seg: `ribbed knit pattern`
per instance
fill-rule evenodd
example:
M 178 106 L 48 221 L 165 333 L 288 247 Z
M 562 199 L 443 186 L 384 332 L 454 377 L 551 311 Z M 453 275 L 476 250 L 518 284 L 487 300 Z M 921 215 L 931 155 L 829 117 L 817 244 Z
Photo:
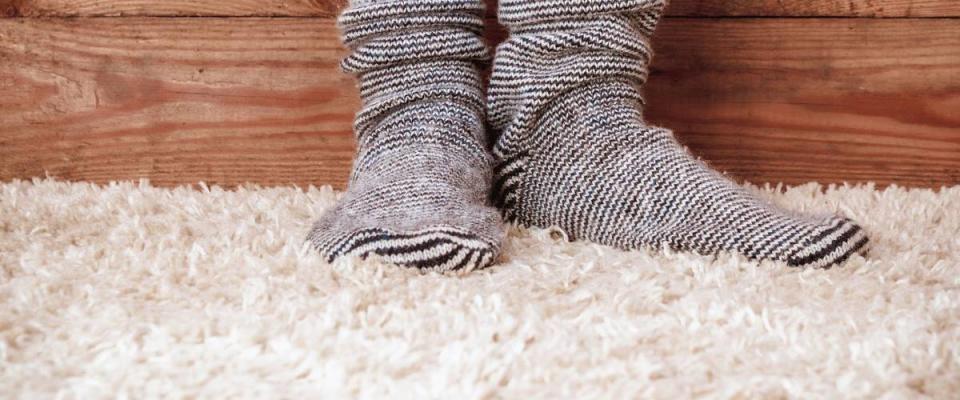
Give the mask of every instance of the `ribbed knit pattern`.
M 639 90 L 646 80 L 652 56 L 650 38 L 666 4 L 664 0 L 501 0 L 499 20 L 510 29 L 510 38 L 498 48 L 488 96 L 490 126 L 501 135 L 493 148 L 498 164 L 495 170 L 494 197 L 508 218 L 525 225 L 561 227 L 573 239 L 584 239 L 627 249 L 664 246 L 710 254 L 720 251 L 735 251 L 755 259 L 775 259 L 796 266 L 824 267 L 839 263 L 864 248 L 868 240 L 861 228 L 849 220 L 832 215 L 810 216 L 785 211 L 754 197 L 731 180 L 690 155 L 668 130 L 647 125 L 642 116 L 644 101 Z
M 331 260 L 341 256 L 377 254 L 393 263 L 438 271 L 483 268 L 495 261 L 504 234 L 499 213 L 488 203 L 492 163 L 485 141 L 484 104 L 478 65 L 488 61 L 488 51 L 481 37 L 484 9 L 480 0 L 367 0 L 354 2 L 339 18 L 344 40 L 352 53 L 341 63 L 344 70 L 358 76 L 363 104 L 354 124 L 359 148 L 347 193 L 337 206 L 321 217 L 308 237 L 315 247 Z

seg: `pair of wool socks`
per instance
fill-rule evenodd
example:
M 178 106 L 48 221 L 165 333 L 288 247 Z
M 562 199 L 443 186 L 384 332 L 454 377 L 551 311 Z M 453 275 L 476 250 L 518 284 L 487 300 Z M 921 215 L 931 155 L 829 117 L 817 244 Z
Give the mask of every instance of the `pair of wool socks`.
M 496 260 L 504 233 L 500 215 L 525 226 L 560 227 L 571 237 L 629 249 L 665 246 L 707 254 L 729 250 L 756 259 L 774 259 L 795 266 L 825 267 L 839 263 L 865 248 L 867 238 L 860 227 L 846 219 L 830 215 L 810 216 L 788 212 L 759 199 L 690 155 L 668 130 L 645 124 L 641 91 L 653 56 L 649 41 L 666 4 L 664 0 L 500 0 L 499 19 L 511 30 L 510 38 L 498 47 L 486 103 L 483 96 L 479 69 L 489 58 L 482 37 L 484 10 L 481 0 L 355 0 L 338 20 L 351 55 L 342 62 L 345 70 L 358 76 L 363 104 L 355 125 L 359 149 L 346 196 L 317 222 L 308 239 L 331 261 L 339 256 L 376 254 L 393 263 L 438 271 L 484 268 Z M 494 143 L 487 144 L 486 124 L 497 134 Z

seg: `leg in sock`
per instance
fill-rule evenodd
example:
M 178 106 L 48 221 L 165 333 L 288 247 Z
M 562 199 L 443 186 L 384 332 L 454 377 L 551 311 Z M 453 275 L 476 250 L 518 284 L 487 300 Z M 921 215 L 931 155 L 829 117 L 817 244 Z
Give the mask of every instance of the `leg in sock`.
M 345 71 L 358 75 L 363 106 L 355 123 L 358 151 L 346 196 L 317 222 L 307 239 L 331 261 L 339 256 L 376 254 L 393 263 L 432 270 L 467 270 L 486 267 L 496 259 L 504 233 L 499 214 L 487 201 L 492 178 L 492 161 L 485 138 L 483 97 L 478 65 L 487 61 L 489 55 L 481 36 L 484 12 L 481 0 L 358 0 L 338 19 L 351 54 L 341 63 Z
M 675 249 L 710 254 L 720 251 L 734 251 L 755 259 L 780 260 L 794 266 L 825 267 L 840 263 L 866 247 L 867 239 L 861 228 L 847 219 L 829 215 L 809 216 L 782 210 L 749 194 L 734 182 L 690 155 L 668 130 L 647 125 L 642 116 L 644 101 L 639 90 L 646 80 L 652 56 L 649 40 L 666 4 L 666 0 L 500 0 L 499 18 L 511 30 L 511 37 L 498 48 L 488 95 L 490 127 L 500 134 L 493 151 L 496 159 L 494 197 L 508 218 L 532 226 L 559 226 L 572 237 L 628 249 L 667 244 Z

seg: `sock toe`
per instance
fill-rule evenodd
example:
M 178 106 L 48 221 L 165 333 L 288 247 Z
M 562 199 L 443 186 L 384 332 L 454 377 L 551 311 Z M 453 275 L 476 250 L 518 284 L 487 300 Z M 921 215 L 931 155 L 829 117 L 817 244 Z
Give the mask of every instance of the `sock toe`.
M 843 263 L 854 254 L 865 252 L 869 241 L 863 229 L 853 221 L 845 218 L 836 218 L 827 228 L 812 236 L 807 240 L 802 248 L 788 257 L 787 262 L 789 266 L 804 267 L 825 268 Z
M 329 262 L 341 257 L 350 256 L 365 258 L 371 255 L 377 255 L 391 263 L 426 270 L 442 272 L 450 271 L 482 269 L 492 264 L 498 251 L 497 241 L 483 238 L 456 228 L 440 226 L 409 232 L 393 232 L 387 229 L 375 228 L 361 229 L 344 234 L 318 227 L 311 232 L 309 239 L 316 249 L 327 258 Z

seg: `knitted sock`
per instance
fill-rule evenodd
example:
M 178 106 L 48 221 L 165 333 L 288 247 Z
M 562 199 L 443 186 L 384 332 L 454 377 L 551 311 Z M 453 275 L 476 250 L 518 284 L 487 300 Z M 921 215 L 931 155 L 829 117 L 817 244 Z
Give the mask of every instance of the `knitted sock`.
M 358 75 L 363 106 L 355 122 L 358 150 L 346 196 L 316 223 L 308 240 L 331 261 L 339 256 L 376 254 L 396 264 L 440 271 L 483 268 L 495 261 L 504 234 L 499 213 L 488 202 L 492 166 L 484 126 L 484 104 L 478 65 L 488 60 L 488 51 L 481 37 L 484 11 L 481 0 L 357 0 L 338 18 L 345 42 L 352 52 L 341 64 L 345 71 Z
M 494 196 L 508 219 L 535 226 L 559 226 L 572 238 L 589 240 L 626 249 L 666 245 L 675 249 L 710 254 L 720 251 L 734 251 L 755 259 L 778 259 L 794 266 L 824 267 L 839 263 L 864 248 L 868 240 L 859 226 L 846 219 L 834 216 L 808 216 L 785 211 L 755 197 L 729 179 L 692 157 L 668 130 L 647 125 L 642 116 L 643 100 L 639 90 L 646 80 L 652 55 L 649 42 L 666 0 L 500 0 L 499 17 L 512 33 L 509 39 L 498 47 L 488 97 L 490 126 L 500 134 L 493 151 L 496 158 Z

